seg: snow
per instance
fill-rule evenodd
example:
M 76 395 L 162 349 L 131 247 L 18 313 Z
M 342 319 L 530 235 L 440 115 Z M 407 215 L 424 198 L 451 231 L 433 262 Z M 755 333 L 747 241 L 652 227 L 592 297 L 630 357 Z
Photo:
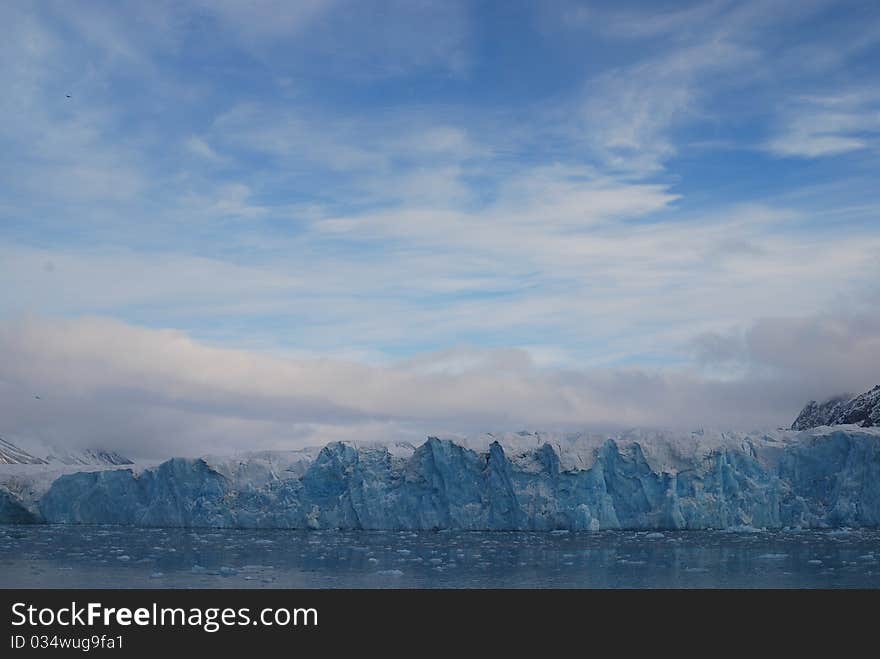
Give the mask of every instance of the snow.
M 448 439 L 479 452 L 485 452 L 493 441 L 499 443 L 507 456 L 523 470 L 541 471 L 541 463 L 536 461 L 536 451 L 545 444 L 549 444 L 558 457 L 562 471 L 583 471 L 592 467 L 601 448 L 610 437 L 621 449 L 628 450 L 638 446 L 653 469 L 658 472 L 675 473 L 682 469 L 689 469 L 695 463 L 720 450 L 753 451 L 759 461 L 769 466 L 782 446 L 798 434 L 789 430 L 737 432 L 701 429 L 691 432 L 657 429 L 633 429 L 613 434 L 589 433 L 552 433 L 540 432 L 488 433 L 471 438 L 452 437 Z
M 12 443 L 0 438 L 0 464 L 40 464 L 46 461 L 30 454 Z
M 320 451 L 319 446 L 299 450 L 246 452 L 230 456 L 209 455 L 203 458 L 210 467 L 226 477 L 237 487 L 262 487 L 271 482 L 301 478 Z

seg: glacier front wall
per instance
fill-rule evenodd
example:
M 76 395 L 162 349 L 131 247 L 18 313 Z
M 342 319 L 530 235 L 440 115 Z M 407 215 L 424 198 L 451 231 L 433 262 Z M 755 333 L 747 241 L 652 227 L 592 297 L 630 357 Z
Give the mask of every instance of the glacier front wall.
M 776 448 L 745 446 L 721 449 L 673 471 L 654 471 L 638 443 L 622 445 L 610 439 L 598 448 L 590 469 L 564 470 L 554 446 L 546 444 L 512 460 L 497 442 L 481 454 L 446 440 L 430 439 L 406 459 L 396 458 L 385 449 L 357 448 L 339 442 L 325 447 L 300 478 L 273 479 L 261 484 L 237 484 L 201 460 L 173 459 L 137 475 L 127 469 L 68 474 L 57 479 L 39 502 L 39 516 L 48 523 L 103 523 L 149 526 L 280 528 L 527 530 L 682 529 L 768 527 L 880 526 L 880 434 L 847 430 L 813 436 Z M 7 509 L 0 496 L 0 520 Z

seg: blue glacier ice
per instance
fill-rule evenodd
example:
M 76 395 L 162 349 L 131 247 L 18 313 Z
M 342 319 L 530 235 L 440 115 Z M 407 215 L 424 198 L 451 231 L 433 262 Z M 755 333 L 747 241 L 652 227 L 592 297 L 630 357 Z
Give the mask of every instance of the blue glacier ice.
M 331 443 L 314 453 L 300 452 L 293 457 L 268 453 L 232 458 L 173 459 L 142 470 L 121 467 L 59 475 L 34 501 L 17 503 L 9 490 L 0 496 L 0 520 L 10 523 L 24 510 L 48 524 L 106 523 L 145 526 L 334 529 L 390 529 L 533 530 L 802 528 L 880 526 L 880 429 L 838 426 L 764 434 L 631 432 L 612 437 L 523 433 L 460 440 L 430 438 L 419 447 Z
M 0 488 L 0 523 L 15 524 L 26 524 L 37 523 L 40 519 L 38 514 L 31 510 L 16 496 L 3 488 Z

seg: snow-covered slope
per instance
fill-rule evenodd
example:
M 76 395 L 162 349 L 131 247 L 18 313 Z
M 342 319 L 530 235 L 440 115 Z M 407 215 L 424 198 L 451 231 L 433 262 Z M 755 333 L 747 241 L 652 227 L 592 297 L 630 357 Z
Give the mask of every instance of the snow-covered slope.
M 113 466 L 130 465 L 134 464 L 132 460 L 113 451 L 101 449 L 85 449 L 78 451 L 66 451 L 55 449 L 47 453 L 44 459 L 48 464 L 55 464 L 77 466 Z
M 110 466 L 127 465 L 134 464 L 131 460 L 113 451 L 101 449 L 65 450 L 31 441 L 22 445 L 0 438 L 0 464 L 40 464 Z
M 792 430 L 804 430 L 821 426 L 831 426 L 845 424 L 855 424 L 865 427 L 880 426 L 880 384 L 857 396 L 840 396 L 829 399 L 821 403 L 810 401 L 802 410 L 792 425 Z
M 0 464 L 43 464 L 45 461 L 30 454 L 12 443 L 0 438 Z
M 102 465 L 111 466 L 132 465 L 133 461 L 113 451 L 98 449 L 86 449 L 79 451 L 60 451 L 56 450 L 49 453 L 45 459 L 49 464 L 58 463 L 68 465 Z
M 637 444 L 654 471 L 673 473 L 685 469 L 714 452 L 724 449 L 745 450 L 750 446 L 761 446 L 767 460 L 771 451 L 794 435 L 787 431 L 763 432 L 738 432 L 701 429 L 693 432 L 683 432 L 655 429 L 632 429 L 613 434 L 591 433 L 559 433 L 522 431 L 514 433 L 488 433 L 472 437 L 451 437 L 445 438 L 479 452 L 487 452 L 493 442 L 499 443 L 508 457 L 525 469 L 543 444 L 549 444 L 558 457 L 562 471 L 579 471 L 589 469 L 593 464 L 602 446 L 611 438 L 617 445 L 625 448 Z
M 332 443 L 317 451 L 262 453 L 227 459 L 174 459 L 141 471 L 119 468 L 60 475 L 36 502 L 40 518 L 52 523 L 110 523 L 144 525 L 286 528 L 422 529 L 553 529 L 880 526 L 880 429 L 850 425 L 799 432 L 749 433 L 681 433 L 636 431 L 615 435 L 520 433 L 482 436 L 454 441 L 433 437 L 418 447 Z

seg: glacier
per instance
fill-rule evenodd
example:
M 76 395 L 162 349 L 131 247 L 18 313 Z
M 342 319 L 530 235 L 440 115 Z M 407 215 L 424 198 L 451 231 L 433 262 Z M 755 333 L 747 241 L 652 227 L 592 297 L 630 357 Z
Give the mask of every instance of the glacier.
M 258 453 L 229 457 L 176 458 L 148 466 L 115 465 L 42 477 L 10 476 L 12 467 L 36 473 L 34 465 L 13 465 L 0 472 L 0 523 L 111 524 L 146 526 L 312 529 L 455 530 L 542 530 L 807 528 L 880 526 L 880 428 L 849 425 L 756 433 L 631 431 L 614 435 L 518 433 L 461 438 L 430 438 L 418 447 L 406 443 L 362 445 L 339 441 L 318 449 Z

